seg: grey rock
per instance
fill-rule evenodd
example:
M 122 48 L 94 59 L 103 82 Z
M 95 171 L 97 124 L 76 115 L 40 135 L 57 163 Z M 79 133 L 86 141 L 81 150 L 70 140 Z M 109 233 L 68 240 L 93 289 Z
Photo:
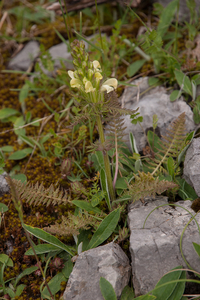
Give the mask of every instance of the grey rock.
M 16 70 L 27 71 L 31 64 L 38 56 L 40 51 L 38 42 L 34 41 L 29 41 L 24 47 L 15 57 L 11 59 L 8 65 L 8 68 L 11 69 Z
M 191 109 L 187 104 L 182 98 L 173 102 L 170 101 L 170 97 L 167 92 L 165 88 L 161 86 L 148 90 L 149 87 L 148 82 L 148 78 L 141 78 L 132 82 L 132 84 L 136 86 L 126 88 L 124 93 L 120 99 L 121 104 L 126 108 L 134 110 L 139 107 L 138 113 L 143 116 L 142 129 L 139 123 L 135 125 L 131 123 L 130 115 L 123 116 L 124 126 L 126 127 L 125 134 L 132 132 L 135 138 L 138 151 L 141 151 L 147 143 L 146 137 L 143 132 L 152 129 L 153 119 L 153 115 L 156 114 L 158 118 L 158 126 L 157 128 L 161 135 L 166 135 L 166 131 L 169 126 L 181 113 L 185 112 L 186 116 L 186 128 L 187 132 L 194 130 L 195 126 L 193 119 L 193 113 Z M 130 144 L 128 141 L 127 144 L 130 149 Z M 139 97 L 139 101 L 137 101 L 138 95 Z
M 179 1 L 179 20 L 183 21 L 186 20 L 190 20 L 190 12 L 188 6 L 187 8 L 186 0 L 183 0 Z M 158 2 L 164 6 L 165 7 L 171 2 L 173 1 L 171 0 L 156 0 L 158 1 L 153 0 L 153 2 Z M 200 4 L 200 0 L 195 0 L 196 6 L 196 10 L 199 14 Z
M 49 76 L 55 75 L 55 71 L 61 67 L 61 61 L 63 62 L 67 69 L 74 69 L 74 67 L 72 61 L 72 57 L 70 52 L 68 52 L 67 46 L 64 42 L 57 45 L 53 46 L 48 50 L 54 62 L 54 71 L 52 72 L 50 72 L 46 69 L 45 69 L 40 60 L 40 66 L 45 74 Z M 70 60 L 71 62 L 66 61 L 66 60 Z
M 191 218 L 191 214 L 195 214 L 191 208 L 191 201 L 181 201 L 174 203 L 182 207 L 177 206 L 174 208 L 168 205 L 160 207 L 152 212 L 149 216 L 143 229 L 144 222 L 150 212 L 159 205 L 168 204 L 166 197 L 156 197 L 155 199 L 149 198 L 144 204 L 139 201 L 131 205 L 128 214 L 128 222 L 131 234 L 130 237 L 130 249 L 132 261 L 133 285 L 135 290 L 136 296 L 146 293 L 153 289 L 162 276 L 172 269 L 178 266 L 187 267 L 181 255 L 180 248 L 180 237 L 185 226 Z M 188 225 L 183 237 L 182 244 L 183 253 L 188 263 L 197 271 L 200 267 L 200 262 L 199 257 L 195 251 L 192 242 L 200 243 L 200 239 L 197 226 L 194 220 Z M 199 213 L 196 217 L 197 222 L 199 223 L 200 219 Z M 188 213 L 185 209 L 189 211 Z
M 190 146 L 187 151 L 184 162 L 183 176 L 186 181 L 192 186 L 193 186 L 198 196 L 200 197 L 200 138 L 196 138 L 195 140 L 194 138 Z
M 75 265 L 71 274 L 68 281 L 66 289 L 63 296 L 63 300 L 81 300 L 85 299 L 90 300 L 102 300 L 104 299 L 101 293 L 99 283 L 100 277 L 106 278 L 112 285 L 116 293 L 118 300 L 120 296 L 123 289 L 129 282 L 131 268 L 129 264 L 129 259 L 118 244 L 110 243 L 109 244 L 92 249 L 84 252 L 79 255 L 76 261 Z
M 9 191 L 10 189 L 8 184 L 5 178 L 7 174 L 5 171 L 3 174 L 0 174 L 0 196 L 3 196 L 4 194 L 9 193 Z

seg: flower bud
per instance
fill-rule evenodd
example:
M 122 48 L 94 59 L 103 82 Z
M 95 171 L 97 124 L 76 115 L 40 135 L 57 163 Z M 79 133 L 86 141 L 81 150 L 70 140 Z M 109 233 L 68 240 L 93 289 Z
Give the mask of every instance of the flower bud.
M 70 175 L 72 167 L 72 164 L 71 159 L 68 158 L 68 159 L 63 160 L 62 164 L 61 165 L 61 170 L 62 178 L 64 178 Z
M 85 69 L 87 65 L 87 64 L 84 60 L 82 63 L 82 68 Z
M 85 193 L 86 191 L 85 187 L 78 181 L 75 181 L 71 183 L 71 188 L 73 193 L 79 195 Z
M 77 71 L 79 75 L 84 76 L 83 70 L 79 68 Z
M 88 69 L 88 76 L 90 80 L 91 80 L 94 73 L 94 71 L 90 69 Z
M 50 263 L 49 267 L 50 265 L 50 269 L 60 270 L 64 268 L 64 264 L 62 259 L 58 257 L 57 257 Z
M 73 62 L 74 66 L 79 67 L 79 64 L 77 59 L 74 59 Z

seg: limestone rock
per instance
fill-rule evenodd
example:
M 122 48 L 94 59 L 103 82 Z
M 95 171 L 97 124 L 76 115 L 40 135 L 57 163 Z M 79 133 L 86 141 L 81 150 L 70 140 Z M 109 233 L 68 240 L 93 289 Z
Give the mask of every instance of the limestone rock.
M 8 184 L 5 178 L 7 174 L 5 171 L 3 174 L 0 174 L 0 196 L 3 196 L 4 194 L 9 193 L 9 191 L 10 189 Z
M 185 158 L 184 164 L 183 175 L 184 179 L 192 186 L 193 186 L 198 196 L 200 197 L 200 138 L 194 138 L 190 146 L 187 151 Z
M 119 245 L 113 243 L 109 243 L 108 245 L 102 246 L 83 252 L 79 255 L 72 272 L 69 278 L 66 289 L 63 296 L 63 300 L 81 300 L 85 299 L 90 300 L 104 300 L 100 290 L 99 283 L 100 277 L 106 278 L 112 285 L 115 291 L 118 298 L 118 300 L 124 287 L 128 284 L 130 276 L 130 272 L 131 268 L 129 264 L 129 260 L 125 253 L 122 250 Z
M 187 8 L 186 0 L 183 0 L 179 1 L 179 20 L 183 21 L 186 20 L 190 20 L 190 12 L 188 6 Z M 153 0 L 153 2 L 158 2 L 164 6 L 165 7 L 171 2 L 173 1 L 171 0 Z M 199 12 L 200 4 L 200 0 L 195 0 L 196 6 L 196 11 Z
M 24 47 L 15 57 L 11 59 L 8 65 L 8 68 L 14 70 L 16 70 L 27 71 L 31 64 L 38 56 L 40 51 L 38 42 L 34 41 L 29 41 Z
M 181 113 L 185 112 L 186 116 L 186 125 L 187 133 L 195 129 L 195 125 L 193 119 L 193 113 L 191 109 L 187 104 L 182 98 L 173 102 L 170 101 L 170 96 L 167 92 L 165 88 L 161 86 L 148 90 L 148 77 L 144 78 L 141 78 L 132 82 L 132 84 L 136 86 L 126 88 L 124 93 L 120 99 L 121 104 L 126 108 L 134 110 L 139 107 L 138 111 L 143 118 L 142 129 L 139 123 L 135 125 L 131 123 L 130 115 L 123 116 L 124 122 L 124 126 L 126 127 L 125 134 L 132 132 L 135 138 L 138 151 L 142 151 L 143 147 L 145 147 L 147 143 L 146 138 L 144 131 L 152 130 L 153 119 L 153 115 L 156 114 L 158 118 L 158 125 L 157 129 L 161 136 L 166 134 L 166 130 L 169 126 Z M 139 101 L 136 100 L 139 94 L 143 94 L 139 97 Z M 130 148 L 130 144 L 128 141 L 127 144 Z
M 49 76 L 55 75 L 55 71 L 61 67 L 61 65 L 60 61 L 62 61 L 65 65 L 67 69 L 74 69 L 74 67 L 72 61 L 72 57 L 70 52 L 68 52 L 67 45 L 63 42 L 48 49 L 49 52 L 54 62 L 54 70 L 53 72 L 49 72 L 49 71 L 45 69 L 41 62 L 40 61 L 40 66 L 45 74 Z M 70 62 L 66 60 L 70 60 L 72 62 Z
M 144 222 L 149 213 L 155 208 L 160 205 L 168 203 L 166 197 L 156 197 L 155 199 L 149 198 L 144 204 L 138 201 L 130 206 L 130 210 L 128 216 L 128 222 L 131 234 L 130 237 L 130 249 L 132 261 L 133 285 L 135 290 L 136 296 L 146 293 L 153 289 L 162 276 L 173 268 L 182 265 L 183 267 L 187 267 L 181 255 L 180 248 L 180 240 L 181 234 L 186 224 L 191 218 L 191 214 L 184 209 L 186 209 L 194 215 L 194 211 L 190 208 L 191 204 L 190 200 L 176 202 L 175 204 L 182 207 L 163 206 L 153 211 L 153 213 L 149 216 L 143 229 Z M 197 226 L 194 219 L 188 226 L 183 236 L 182 245 L 183 253 L 188 263 L 197 271 L 200 269 L 200 262 L 199 257 L 195 251 L 192 242 L 200 243 L 200 239 Z M 197 222 L 199 223 L 200 219 L 199 213 L 196 217 Z

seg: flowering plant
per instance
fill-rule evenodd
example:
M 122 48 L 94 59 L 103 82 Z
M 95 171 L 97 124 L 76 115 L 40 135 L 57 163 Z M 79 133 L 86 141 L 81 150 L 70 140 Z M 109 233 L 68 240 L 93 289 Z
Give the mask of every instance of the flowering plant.
M 108 79 L 104 80 L 100 63 L 96 60 L 92 61 L 89 60 L 89 56 L 85 49 L 84 43 L 76 40 L 71 44 L 72 55 L 74 59 L 73 62 L 76 71 L 68 71 L 68 74 L 71 79 L 70 84 L 72 88 L 77 88 L 84 101 L 80 104 L 85 105 L 86 101 L 86 106 L 91 108 L 90 113 L 95 115 L 95 119 L 97 124 L 98 129 L 101 143 L 104 147 L 105 143 L 105 139 L 104 134 L 102 123 L 102 115 L 103 111 L 102 109 L 105 102 L 105 92 L 108 94 L 116 89 L 118 83 L 117 79 L 113 78 Z M 115 193 L 113 187 L 109 160 L 108 156 L 107 151 L 102 151 L 104 159 L 105 170 L 109 194 L 111 200 L 115 200 Z M 109 201 L 108 206 L 111 209 L 111 205 Z

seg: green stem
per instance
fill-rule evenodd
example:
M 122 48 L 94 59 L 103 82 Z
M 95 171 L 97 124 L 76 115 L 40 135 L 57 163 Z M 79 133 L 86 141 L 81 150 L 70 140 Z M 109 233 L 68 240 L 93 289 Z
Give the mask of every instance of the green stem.
M 115 199 L 115 195 L 113 187 L 112 182 L 111 172 L 109 159 L 107 151 L 103 151 L 104 163 L 105 167 L 105 171 L 107 178 L 108 188 L 111 200 L 112 201 L 116 200 Z M 100 139 L 102 144 L 104 145 L 105 141 L 103 129 L 101 118 L 100 116 L 97 116 L 97 123 Z M 110 207 L 109 208 L 110 210 Z

